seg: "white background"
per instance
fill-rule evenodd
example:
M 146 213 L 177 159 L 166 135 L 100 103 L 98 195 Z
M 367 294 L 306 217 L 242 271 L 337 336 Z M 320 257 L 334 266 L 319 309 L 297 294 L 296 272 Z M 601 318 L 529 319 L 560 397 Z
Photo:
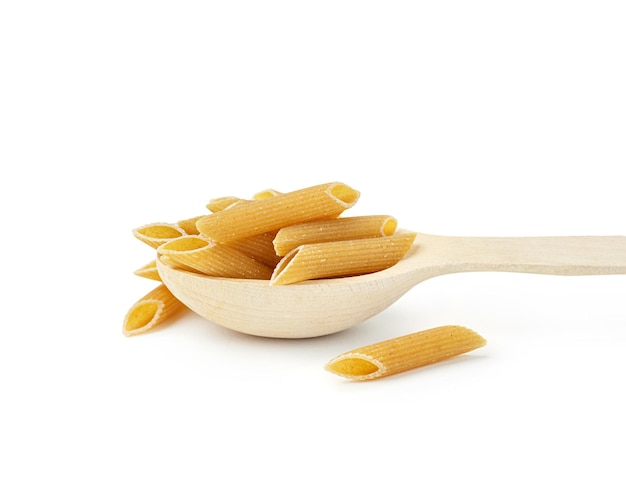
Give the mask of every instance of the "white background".
M 231 332 L 189 314 L 149 335 L 125 339 L 120 326 L 128 307 L 154 285 L 131 273 L 153 257 L 152 251 L 130 234 L 135 226 L 197 215 L 209 199 L 225 195 L 248 196 L 266 187 L 286 191 L 329 181 L 346 182 L 363 193 L 353 213 L 391 213 L 406 229 L 448 235 L 626 235 L 623 171 L 626 164 L 626 11 L 621 1 L 327 2 L 8 1 L 0 7 L 0 137 L 3 301 L 0 334 L 0 498 L 85 500 L 316 499 L 569 499 L 624 500 L 626 339 L 625 276 L 561 277 L 487 273 L 448 275 L 418 285 L 387 311 L 344 333 L 308 340 L 271 340 Z M 336 355 L 368 343 L 444 324 L 462 324 L 486 337 L 488 346 L 446 363 L 370 383 L 352 383 L 323 370 L 323 364 Z

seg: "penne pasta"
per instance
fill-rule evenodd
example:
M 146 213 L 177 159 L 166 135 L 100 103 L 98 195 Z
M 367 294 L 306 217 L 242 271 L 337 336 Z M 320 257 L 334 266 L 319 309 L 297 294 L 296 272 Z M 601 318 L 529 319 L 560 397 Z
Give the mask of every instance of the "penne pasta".
M 158 255 L 158 260 L 162 263 L 172 268 L 183 271 L 198 273 L 198 270 L 191 267 L 185 265 L 173 259 L 167 255 Z
M 459 326 L 443 326 L 368 345 L 343 354 L 331 360 L 325 365 L 325 369 L 333 373 L 356 381 L 371 380 L 400 373 L 445 360 L 481 347 L 486 344 L 486 340 L 472 330 Z
M 178 221 L 177 225 L 188 235 L 195 235 L 199 234 L 196 224 L 197 220 L 203 216 L 197 216 L 195 217 L 189 218 L 182 220 Z
M 237 202 L 241 201 L 242 199 L 232 196 L 225 197 L 221 197 L 212 199 L 206 204 L 206 208 L 212 212 L 219 212 L 227 208 Z
M 273 269 L 282 258 L 276 254 L 273 243 L 275 235 L 274 231 L 237 240 L 224 244 L 245 254 Z
M 154 329 L 155 327 L 172 318 L 184 310 L 184 305 L 175 297 L 171 293 L 165 285 L 161 284 L 144 296 L 131 307 L 124 318 L 123 327 L 123 333 L 128 337 L 146 333 Z
M 277 255 L 283 256 L 293 249 L 304 244 L 377 237 L 394 235 L 397 225 L 397 220 L 391 216 L 383 215 L 368 215 L 364 216 L 346 217 L 297 224 L 281 228 L 277 233 L 273 243 Z
M 158 255 L 168 259 L 168 263 L 174 263 L 174 267 L 181 266 L 211 276 L 231 278 L 270 279 L 272 269 L 232 247 L 217 244 L 206 237 L 198 236 L 183 236 L 165 243 L 157 249 Z
M 261 200 L 273 197 L 282 193 L 272 189 L 267 189 L 262 191 L 261 191 L 253 195 L 253 200 Z
M 212 277 L 265 280 L 272 286 L 286 285 L 308 280 L 352 276 L 380 271 L 394 265 L 407 254 L 416 236 L 413 232 L 397 231 L 397 219 L 387 215 L 375 215 L 339 217 L 348 209 L 354 206 L 360 197 L 360 192 L 343 183 L 331 182 L 288 192 L 267 189 L 256 193 L 249 199 L 230 196 L 211 199 L 206 205 L 209 213 L 179 220 L 175 223 L 152 223 L 133 229 L 134 236 L 156 250 L 156 259 L 134 271 L 136 276 L 162 282 L 158 266 L 164 265 L 173 269 Z M 176 303 L 168 298 L 169 290 L 156 288 L 154 294 L 160 294 L 161 301 L 150 297 L 142 298 L 125 319 L 124 334 L 131 335 L 143 332 L 159 322 L 161 309 Z
M 175 238 L 185 235 L 185 231 L 176 224 L 164 223 L 152 223 L 133 229 L 133 234 L 136 238 L 154 248 L 158 247 L 164 243 Z
M 278 230 L 282 227 L 313 220 L 338 217 L 341 213 L 355 204 L 359 197 L 359 192 L 342 183 L 327 183 L 266 198 L 232 206 L 227 210 L 223 210 L 200 218 L 197 222 L 197 227 L 201 234 L 218 242 L 227 242 L 255 235 Z
M 152 260 L 152 261 L 148 263 L 140 268 L 134 271 L 135 275 L 152 280 L 161 281 L 156 265 L 156 260 Z
M 273 272 L 271 279 L 271 285 L 284 285 L 312 279 L 339 277 L 370 273 L 382 270 L 392 266 L 405 256 L 411 247 L 416 236 L 415 232 L 401 231 L 391 236 L 351 240 L 306 244 L 302 245 L 291 251 L 278 263 Z

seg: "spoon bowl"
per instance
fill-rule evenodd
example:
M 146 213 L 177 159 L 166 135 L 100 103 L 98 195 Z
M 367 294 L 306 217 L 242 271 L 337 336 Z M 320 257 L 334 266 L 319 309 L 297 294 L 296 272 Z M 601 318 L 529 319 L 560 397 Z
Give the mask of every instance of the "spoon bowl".
M 267 280 L 235 279 L 213 277 L 169 267 L 157 259 L 157 265 L 162 281 L 183 304 L 204 318 L 227 328 L 252 335 L 277 338 L 308 338 L 336 333 L 358 324 L 386 309 L 414 286 L 425 280 L 445 274 L 475 271 L 497 271 L 560 275 L 589 275 L 626 274 L 626 236 L 522 237 L 458 237 L 418 234 L 410 251 L 399 263 L 383 271 L 351 277 L 314 280 L 288 285 L 271 285 Z

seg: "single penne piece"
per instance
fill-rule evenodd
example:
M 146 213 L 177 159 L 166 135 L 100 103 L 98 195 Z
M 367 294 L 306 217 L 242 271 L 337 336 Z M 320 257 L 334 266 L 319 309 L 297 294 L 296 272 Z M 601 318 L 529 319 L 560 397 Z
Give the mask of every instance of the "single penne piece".
M 178 221 L 177 224 L 187 235 L 195 235 L 199 234 L 196 224 L 197 220 L 201 217 L 203 217 L 203 215 L 197 216 Z
M 298 224 L 281 228 L 277 233 L 273 243 L 277 255 L 283 256 L 293 249 L 303 244 L 377 237 L 393 235 L 397 227 L 397 219 L 387 215 L 368 215 L 364 216 L 344 217 L 332 219 L 316 221 Z
M 164 244 L 157 249 L 158 255 L 166 258 L 173 262 L 182 266 L 210 276 L 230 278 L 270 279 L 272 269 L 232 247 L 217 244 L 206 237 L 190 235 L 172 240 Z
M 161 279 L 156 266 L 156 260 L 152 260 L 152 261 L 134 271 L 135 275 L 152 280 L 161 281 Z
M 253 200 L 261 200 L 273 197 L 282 193 L 276 190 L 272 189 L 265 189 L 265 190 L 258 192 L 253 195 Z
M 225 197 L 220 197 L 212 199 L 206 204 L 206 208 L 213 213 L 222 211 L 237 202 L 241 201 L 242 199 L 232 196 L 227 196 Z
M 260 200 L 250 201 L 244 204 L 237 204 L 229 208 L 200 218 L 197 222 L 197 227 L 201 234 L 218 242 L 227 242 L 255 235 L 278 230 L 282 227 L 307 221 L 337 217 L 344 211 L 354 205 L 359 197 L 359 192 L 344 184 L 335 182 L 310 187 L 278 195 Z
M 281 258 L 275 251 L 273 241 L 275 236 L 275 232 L 270 232 L 237 240 L 224 244 L 241 252 L 273 269 L 277 265 Z
M 128 337 L 149 332 L 165 321 L 171 319 L 179 313 L 184 310 L 184 306 L 169 290 L 165 285 L 161 284 L 144 296 L 131 307 L 124 318 L 123 327 L 123 333 Z
M 302 245 L 291 251 L 282 259 L 275 268 L 271 278 L 271 285 L 284 285 L 311 279 L 328 278 L 365 274 L 383 270 L 392 266 L 405 256 L 411 247 L 416 236 L 416 232 L 400 231 L 391 236 L 352 240 L 306 244 Z
M 166 223 L 151 223 L 139 227 L 132 230 L 133 234 L 136 238 L 154 248 L 156 248 L 168 241 L 186 234 L 184 230 L 176 224 Z
M 171 268 L 174 268 L 178 270 L 191 272 L 198 273 L 198 270 L 191 267 L 185 265 L 173 259 L 167 255 L 158 255 L 158 260 L 162 263 Z
M 486 344 L 486 340 L 472 330 L 464 327 L 451 325 L 439 327 L 407 335 L 368 345 L 346 353 L 334 358 L 325 365 L 325 369 L 333 373 L 356 381 L 371 380 L 396 374 L 445 360 L 481 347 Z

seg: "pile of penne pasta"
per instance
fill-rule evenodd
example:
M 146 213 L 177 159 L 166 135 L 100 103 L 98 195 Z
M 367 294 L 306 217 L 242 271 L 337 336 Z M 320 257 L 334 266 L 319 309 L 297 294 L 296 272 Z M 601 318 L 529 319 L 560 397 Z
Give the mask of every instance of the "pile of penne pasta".
M 416 233 L 397 229 L 397 219 L 387 215 L 344 216 L 344 212 L 355 205 L 361 193 L 344 183 L 332 182 L 283 193 L 268 189 L 245 199 L 230 196 L 211 199 L 206 205 L 208 213 L 170 223 L 150 223 L 134 229 L 133 236 L 156 250 L 157 258 L 135 271 L 136 275 L 160 281 L 155 260 L 173 268 L 218 277 L 269 280 L 271 285 L 281 286 L 312 279 L 342 277 L 376 272 L 392 266 L 405 256 L 413 243 Z M 162 283 L 136 304 L 125 318 L 124 331 L 128 336 L 146 332 L 183 308 Z
M 134 229 L 136 238 L 156 247 L 158 258 L 168 266 L 211 276 L 269 280 L 272 285 L 284 285 L 312 279 L 364 274 L 384 269 L 396 263 L 408 252 L 416 233 L 396 230 L 397 222 L 395 218 L 385 215 L 339 217 L 359 199 L 359 192 L 342 183 L 326 183 L 286 193 L 267 190 L 247 199 L 224 197 L 212 200 L 206 205 L 211 213 L 172 224 L 153 224 Z
M 397 230 L 397 219 L 387 215 L 375 215 L 344 217 L 343 213 L 358 201 L 359 192 L 342 183 L 327 183 L 285 193 L 269 190 L 257 193 L 249 199 L 226 197 L 212 199 L 206 206 L 209 213 L 171 223 L 152 223 L 133 229 L 133 236 L 156 250 L 156 258 L 134 272 L 138 276 L 160 281 L 156 260 L 173 268 L 216 277 L 269 280 L 271 285 L 281 286 L 314 279 L 351 276 L 379 271 L 394 265 L 407 254 L 416 236 L 414 232 Z M 377 379 L 447 359 L 483 346 L 486 340 L 469 329 L 452 325 L 432 329 L 390 339 L 347 352 L 331 360 L 324 366 L 330 372 L 357 381 Z M 123 332 L 127 337 L 145 333 L 184 310 L 184 306 L 162 282 L 133 305 L 124 318 Z

